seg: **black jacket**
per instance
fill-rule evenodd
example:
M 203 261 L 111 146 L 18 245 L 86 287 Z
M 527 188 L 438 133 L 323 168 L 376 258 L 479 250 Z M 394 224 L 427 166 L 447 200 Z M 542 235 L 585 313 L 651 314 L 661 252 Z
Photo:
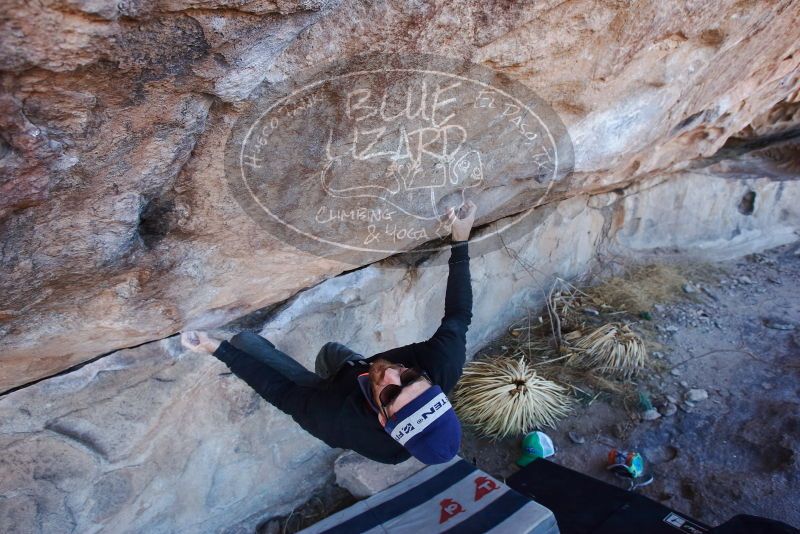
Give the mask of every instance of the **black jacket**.
M 386 433 L 358 387 L 356 376 L 369 369 L 363 365 L 344 366 L 333 379 L 318 387 L 305 387 L 297 385 L 267 365 L 223 341 L 214 355 L 226 364 L 234 374 L 246 382 L 266 400 L 291 416 L 304 429 L 331 447 L 349 449 L 378 462 L 394 464 L 410 459 L 410 453 Z M 381 358 L 410 367 L 419 366 L 428 373 L 433 382 L 449 393 L 460 378 L 466 357 L 466 333 L 472 317 L 472 293 L 469 266 L 468 241 L 454 241 L 451 246 L 444 315 L 439 327 L 430 339 L 396 348 L 371 356 L 367 361 Z

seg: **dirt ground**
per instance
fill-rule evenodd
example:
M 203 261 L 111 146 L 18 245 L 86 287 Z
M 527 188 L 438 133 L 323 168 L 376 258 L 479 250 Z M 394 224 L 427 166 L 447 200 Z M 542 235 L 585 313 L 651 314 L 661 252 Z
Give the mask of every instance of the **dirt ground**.
M 796 244 L 714 265 L 682 264 L 679 269 L 686 282 L 666 301 L 654 303 L 647 314 L 628 317 L 647 343 L 651 363 L 644 374 L 623 384 L 625 393 L 595 391 L 554 429 L 543 429 L 553 439 L 557 452 L 552 461 L 625 488 L 628 483 L 613 476 L 604 468 L 607 454 L 612 447 L 641 452 L 655 480 L 637 491 L 665 505 L 714 526 L 739 513 L 767 516 L 800 527 L 800 298 L 800 249 Z M 482 438 L 466 428 L 460 455 L 496 477 L 505 478 L 517 469 L 514 463 L 520 452 L 520 437 L 496 441 Z M 334 487 L 327 488 L 289 518 L 275 519 L 258 532 L 294 532 L 354 502 L 344 490 Z M 516 340 L 510 333 L 480 350 L 475 358 L 507 353 Z M 641 397 L 647 397 L 660 414 L 655 420 L 645 420 Z M 687 403 L 690 393 L 700 401 Z
M 654 305 L 646 334 L 654 368 L 637 380 L 636 389 L 647 394 L 654 405 L 663 415 L 652 421 L 643 420 L 641 407 L 622 396 L 604 394 L 560 423 L 556 430 L 544 429 L 556 444 L 555 462 L 622 487 L 628 484 L 606 471 L 605 460 L 610 447 L 641 452 L 654 476 L 652 484 L 636 490 L 663 504 L 714 526 L 739 513 L 767 516 L 800 527 L 800 311 L 800 250 L 794 245 L 714 265 L 713 274 L 706 273 L 702 282 L 691 280 L 676 303 Z M 460 454 L 491 474 L 505 478 L 517 469 L 514 463 L 519 454 L 520 438 L 492 442 L 469 432 Z M 504 338 L 483 349 L 480 354 L 496 354 L 513 340 Z M 685 402 L 689 390 L 704 390 L 709 398 L 695 403 Z

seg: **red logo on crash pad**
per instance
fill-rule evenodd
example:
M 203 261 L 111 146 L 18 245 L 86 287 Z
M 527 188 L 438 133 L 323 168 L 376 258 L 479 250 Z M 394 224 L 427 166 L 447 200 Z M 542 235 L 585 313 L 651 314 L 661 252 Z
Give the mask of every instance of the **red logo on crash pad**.
M 475 495 L 475 501 L 477 501 L 487 494 L 495 490 L 499 489 L 499 485 L 495 482 L 487 477 L 481 476 L 474 480 L 476 486 Z
M 439 523 L 441 524 L 448 520 L 459 513 L 465 511 L 461 504 L 454 500 L 449 498 L 440 501 L 441 510 L 440 519 Z

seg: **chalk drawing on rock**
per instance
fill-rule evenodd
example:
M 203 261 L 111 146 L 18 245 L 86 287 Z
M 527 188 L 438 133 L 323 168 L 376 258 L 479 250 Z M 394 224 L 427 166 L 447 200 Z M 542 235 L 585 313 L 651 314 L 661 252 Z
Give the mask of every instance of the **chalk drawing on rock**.
M 448 208 L 472 200 L 479 206 L 476 225 L 516 213 L 509 224 L 471 236 L 471 251 L 481 254 L 501 246 L 500 233 L 512 240 L 532 230 L 533 218 L 527 216 L 547 199 L 553 187 L 572 171 L 574 158 L 571 140 L 554 111 L 525 86 L 487 68 L 472 63 L 428 55 L 408 57 L 381 54 L 354 57 L 303 74 L 279 86 L 266 86 L 256 93 L 234 127 L 225 149 L 225 172 L 232 194 L 252 219 L 281 240 L 313 254 L 359 265 L 395 254 L 431 255 L 450 246 L 442 240 L 451 231 L 442 221 Z M 493 206 L 489 196 L 481 202 L 486 189 L 505 187 L 517 203 L 513 206 Z

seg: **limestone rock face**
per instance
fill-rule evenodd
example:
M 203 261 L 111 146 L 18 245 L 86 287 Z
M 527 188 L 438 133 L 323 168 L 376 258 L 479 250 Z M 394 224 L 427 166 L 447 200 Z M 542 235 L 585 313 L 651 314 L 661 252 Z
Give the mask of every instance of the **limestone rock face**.
M 363 52 L 434 53 L 484 64 L 527 85 L 560 114 L 575 145 L 576 171 L 561 197 L 624 186 L 646 176 L 676 169 L 697 158 L 712 156 L 733 136 L 757 119 L 752 131 L 765 132 L 764 117 L 776 104 L 784 107 L 779 122 L 793 124 L 798 81 L 798 0 L 763 4 L 726 1 L 645 3 L 636 9 L 589 0 L 565 5 L 547 3 L 507 5 L 470 1 L 426 4 L 309 1 L 305 2 L 229 1 L 112 2 L 94 1 L 30 3 L 19 0 L 6 7 L 2 29 L 2 56 L 0 222 L 2 278 L 0 313 L 0 391 L 33 381 L 109 351 L 161 338 L 189 326 L 217 326 L 246 313 L 279 301 L 351 266 L 308 256 L 262 232 L 232 200 L 223 182 L 223 144 L 242 104 L 257 85 L 286 79 L 302 69 Z M 503 202 L 490 181 L 473 195 L 477 205 Z
M 0 523 L 20 532 L 102 531 L 201 532 L 251 528 L 264 518 L 286 513 L 329 479 L 336 454 L 248 390 L 217 361 L 180 351 L 174 333 L 190 328 L 217 328 L 248 315 L 227 329 L 254 327 L 307 366 L 325 341 L 339 340 L 365 355 L 430 336 L 441 318 L 446 268 L 440 264 L 399 268 L 392 256 L 358 269 L 330 258 L 307 254 L 265 232 L 241 209 L 226 186 L 225 142 L 252 96 L 310 68 L 361 53 L 437 54 L 480 64 L 527 86 L 559 114 L 573 143 L 576 169 L 533 214 L 530 233 L 472 261 L 474 315 L 467 342 L 470 355 L 527 307 L 533 307 L 554 276 L 573 277 L 587 268 L 598 250 L 631 255 L 674 251 L 726 258 L 797 239 L 800 162 L 800 0 L 770 2 L 653 0 L 636 6 L 596 1 L 518 3 L 313 0 L 9 1 L 0 20 L 0 426 Z M 489 177 L 469 194 L 480 210 L 475 237 L 500 229 L 520 206 L 502 177 Z
M 733 180 L 687 172 L 672 175 L 666 180 L 662 177 L 644 182 L 637 188 L 652 187 L 652 192 L 626 195 L 616 208 L 615 222 L 621 226 L 615 234 L 615 243 L 623 246 L 627 254 L 678 251 L 709 259 L 727 259 L 792 242 L 798 238 L 797 223 L 800 218 L 797 181 L 775 181 L 763 178 Z
M 0 474 L 0 521 L 5 532 L 88 532 L 92 531 L 215 532 L 242 521 L 252 529 L 256 523 L 249 516 L 268 507 L 277 513 L 288 513 L 287 503 L 305 500 L 307 493 L 325 481 L 325 471 L 336 456 L 335 452 L 301 430 L 286 414 L 267 408 L 266 403 L 212 357 L 182 352 L 177 337 L 122 351 L 73 372 L 3 396 Z M 319 480 L 307 475 L 321 472 Z

